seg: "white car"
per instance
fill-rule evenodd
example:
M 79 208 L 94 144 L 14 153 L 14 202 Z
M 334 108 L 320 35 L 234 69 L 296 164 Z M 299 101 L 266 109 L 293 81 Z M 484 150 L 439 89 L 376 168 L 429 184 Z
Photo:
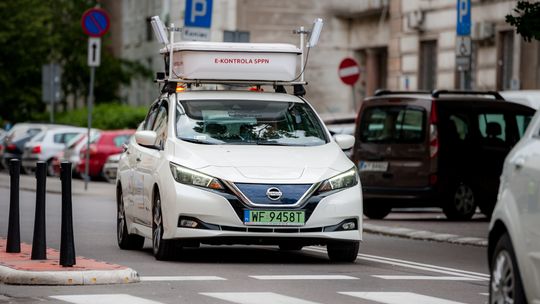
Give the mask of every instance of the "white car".
M 506 100 L 525 105 L 537 110 L 540 108 L 540 90 L 517 90 L 515 91 L 503 91 L 499 92 L 504 98 Z
M 538 111 L 530 123 L 525 134 L 508 155 L 505 162 L 501 180 L 497 203 L 492 216 L 490 226 L 488 254 L 491 273 L 490 294 L 490 303 L 540 303 L 540 141 L 540 115 Z
M 356 167 L 342 151 L 354 145 L 354 137 L 345 134 L 332 137 L 309 103 L 301 97 L 282 93 L 239 91 L 187 91 L 162 95 L 151 107 L 145 121 L 132 138 L 118 165 L 117 184 L 117 234 L 119 247 L 123 249 L 141 248 L 145 238 L 152 239 L 153 253 L 158 260 L 167 259 L 178 253 L 175 249 L 203 244 L 248 244 L 277 245 L 284 250 L 299 250 L 306 245 L 326 245 L 330 260 L 351 262 L 356 259 L 362 237 L 362 192 Z
M 53 176 L 55 172 L 52 161 L 54 157 L 66 147 L 66 143 L 75 137 L 86 132 L 87 129 L 78 127 L 71 127 L 65 126 L 45 130 L 35 136 L 25 144 L 22 156 L 22 165 L 26 172 L 31 172 L 35 170 L 37 161 L 45 161 L 48 165 L 48 175 Z

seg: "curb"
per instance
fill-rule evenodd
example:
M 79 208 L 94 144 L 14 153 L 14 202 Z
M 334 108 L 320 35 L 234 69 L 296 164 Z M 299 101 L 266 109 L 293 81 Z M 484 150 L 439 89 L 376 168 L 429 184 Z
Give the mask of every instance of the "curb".
M 137 272 L 130 268 L 119 270 L 99 270 L 77 271 L 28 271 L 18 270 L 3 266 L 0 266 L 0 282 L 13 285 L 88 285 L 111 284 L 120 284 L 141 282 Z
M 468 245 L 480 247 L 487 247 L 488 243 L 487 239 L 483 238 L 467 237 L 451 234 L 436 233 L 428 231 L 405 228 L 398 228 L 363 223 L 363 231 L 368 233 L 399 237 L 420 240 L 443 242 L 462 245 Z

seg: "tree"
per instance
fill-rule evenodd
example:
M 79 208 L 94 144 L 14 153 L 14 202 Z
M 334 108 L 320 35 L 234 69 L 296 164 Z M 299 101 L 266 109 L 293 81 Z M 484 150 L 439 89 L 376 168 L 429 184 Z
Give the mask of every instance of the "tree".
M 519 16 L 507 15 L 506 18 L 506 22 L 515 27 L 518 34 L 522 36 L 525 41 L 530 42 L 534 39 L 540 41 L 540 2 L 518 1 L 517 5 L 514 11 Z
M 71 96 L 78 99 L 85 99 L 88 94 L 89 76 L 89 69 L 87 65 L 87 36 L 83 34 L 80 22 L 83 11 L 96 5 L 96 0 L 19 0 L 15 1 L 0 1 L 0 117 L 14 121 L 28 120 L 35 113 L 44 112 L 45 106 L 41 100 L 41 66 L 53 61 L 63 66 L 62 85 L 64 96 Z M 121 84 L 128 84 L 133 76 L 151 77 L 150 72 L 140 64 L 113 57 L 107 46 L 111 43 L 105 35 L 103 42 L 101 65 L 96 71 L 95 96 L 96 102 L 119 102 L 119 88 Z

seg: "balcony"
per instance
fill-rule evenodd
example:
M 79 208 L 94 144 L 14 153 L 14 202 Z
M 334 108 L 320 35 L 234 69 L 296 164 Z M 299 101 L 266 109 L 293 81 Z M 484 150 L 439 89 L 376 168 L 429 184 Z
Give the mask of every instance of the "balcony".
M 325 5 L 326 9 L 334 15 L 338 17 L 347 18 L 353 18 L 373 16 L 377 16 L 381 14 L 389 9 L 389 0 L 364 0 L 360 1 L 356 0 L 341 0 L 339 1 L 334 1 L 330 2 Z

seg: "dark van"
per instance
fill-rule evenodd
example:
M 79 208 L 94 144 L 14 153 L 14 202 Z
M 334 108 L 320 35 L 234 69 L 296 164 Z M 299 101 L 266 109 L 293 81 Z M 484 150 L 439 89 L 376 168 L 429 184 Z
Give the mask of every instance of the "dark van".
M 438 90 L 431 92 L 400 92 L 383 90 L 376 92 L 375 96 L 365 99 L 358 114 L 355 136 L 356 142 L 353 151 L 353 159 L 359 168 L 364 198 L 364 214 L 369 218 L 380 219 L 389 214 L 392 208 L 403 207 L 441 207 L 448 219 L 461 220 L 471 219 L 478 206 L 485 215 L 490 216 L 494 207 L 504 160 L 509 151 L 524 133 L 536 110 L 515 103 L 507 102 L 496 92 Z

